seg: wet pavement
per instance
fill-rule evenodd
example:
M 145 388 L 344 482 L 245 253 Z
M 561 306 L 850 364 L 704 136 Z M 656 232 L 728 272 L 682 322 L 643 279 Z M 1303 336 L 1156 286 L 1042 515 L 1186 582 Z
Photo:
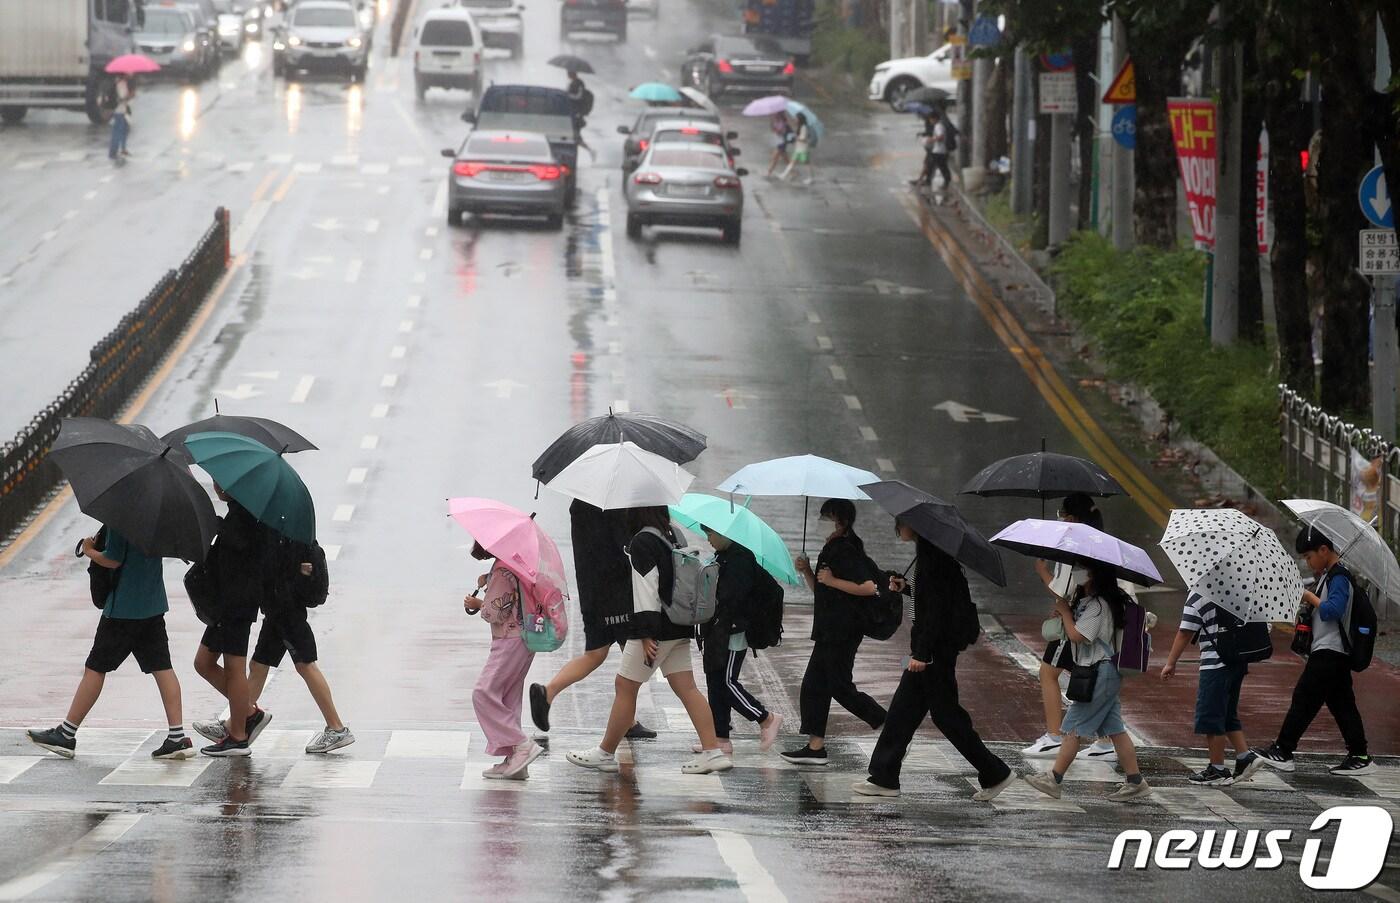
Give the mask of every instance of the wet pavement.
M 38 114 L 0 134 L 0 434 L 18 428 L 83 366 L 87 347 L 193 246 L 218 204 L 232 209 L 234 266 L 188 348 L 157 375 L 131 415 L 161 432 L 221 408 L 286 421 L 322 448 L 294 459 L 315 494 L 334 584 L 329 604 L 313 613 L 323 667 L 358 743 L 326 760 L 301 754 L 318 714 L 294 671 L 275 672 L 263 702 L 276 718 L 251 759 L 150 764 L 161 716 L 153 685 L 131 665 L 111 676 L 69 762 L 38 755 L 20 729 L 61 719 L 91 640 L 94 616 L 71 544 L 91 526 L 68 500 L 54 504 L 0 559 L 0 899 L 73 900 L 261 899 L 294 891 L 311 899 L 748 899 L 1078 899 L 1113 894 L 1207 900 L 1240 893 L 1303 898 L 1297 863 L 1312 818 L 1338 800 L 1399 810 L 1400 765 L 1387 757 L 1379 775 L 1346 780 L 1325 774 L 1340 746 L 1324 714 L 1307 740 L 1301 772 L 1223 791 L 1187 787 L 1194 675 L 1127 682 L 1124 704 L 1158 795 L 1133 807 L 1106 803 L 1112 770 L 1081 763 L 1058 805 L 1019 785 L 991 806 L 969 803 L 972 775 L 936 733 L 922 733 L 908 761 L 902 800 L 873 802 L 851 796 L 876 737 L 843 713 L 833 718 L 831 769 L 810 775 L 758 750 L 747 725 L 737 726 L 737 769 L 719 777 L 678 773 L 693 738 L 677 701 L 660 683 L 644 688 L 640 714 L 662 737 L 625 745 L 621 777 L 580 772 L 561 753 L 597 740 L 611 696 L 609 665 L 556 703 L 551 748 L 524 784 L 485 785 L 483 737 L 472 722 L 471 692 L 490 639 L 458 606 L 479 572 L 442 499 L 485 494 L 531 510 L 565 546 L 568 503 L 529 481 L 529 462 L 565 425 L 611 408 L 663 412 L 709 434 L 696 485 L 712 486 L 745 463 L 786 454 L 818 453 L 950 495 L 987 461 L 1040 446 L 1080 454 L 1086 423 L 1049 405 L 983 300 L 970 298 L 901 185 L 917 160 L 908 123 L 877 109 L 823 110 L 820 85 L 799 88 L 828 122 L 812 187 L 766 181 L 767 127 L 726 106 L 750 170 L 744 244 L 736 250 L 710 234 L 650 229 L 640 242 L 624 238 L 618 125 L 632 122 L 631 84 L 673 74 L 687 44 L 719 23 L 704 7 L 677 0 L 655 21 L 634 19 L 628 45 L 578 39 L 566 45 L 598 68 L 578 202 L 561 233 L 509 220 L 449 229 L 439 149 L 460 143 L 466 94 L 434 91 L 417 103 L 408 61 L 387 59 L 384 27 L 367 84 L 275 81 L 258 46 L 203 86 L 156 85 L 138 97 L 130 166 L 108 166 L 105 135 L 71 114 Z M 1027 562 L 1009 558 L 1010 588 L 972 583 L 988 632 L 959 666 L 965 702 L 982 732 L 1018 771 L 1031 768 L 1015 751 L 1041 732 L 1034 668 L 1044 597 Z M 1119 830 L 1291 828 L 1286 865 L 1274 870 L 1109 872 L 1105 866 Z M 806 593 L 790 592 L 786 644 L 748 666 L 748 684 L 795 727 L 797 688 L 808 652 Z M 223 707 L 189 665 L 201 632 L 169 561 L 170 634 L 189 722 Z M 492 79 L 563 83 L 543 62 L 560 48 L 552 6 L 530 4 L 524 60 L 490 59 Z M 1278 726 L 1297 667 L 1285 653 L 1250 676 L 1245 723 L 1257 743 Z M 1375 753 L 1400 753 L 1395 670 L 1378 663 L 1360 681 Z M 1161 505 L 1116 498 L 1103 504 L 1110 529 L 1143 546 L 1155 546 Z M 864 648 L 857 680 L 884 701 L 896 685 L 906 638 Z M 908 560 L 885 516 L 866 506 L 860 526 L 877 560 L 902 569 Z M 1033 501 L 969 499 L 962 508 L 985 531 L 1040 511 Z M 756 499 L 754 505 L 796 548 L 803 534 L 801 503 Z M 1143 596 L 1160 617 L 1156 648 L 1165 650 L 1181 597 L 1170 591 Z M 531 679 L 547 679 L 567 655 L 537 656 Z

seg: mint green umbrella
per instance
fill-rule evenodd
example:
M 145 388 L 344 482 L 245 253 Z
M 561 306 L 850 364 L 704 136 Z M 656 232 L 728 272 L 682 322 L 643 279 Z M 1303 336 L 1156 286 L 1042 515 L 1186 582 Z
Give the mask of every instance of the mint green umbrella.
M 309 490 L 281 453 L 251 438 L 228 432 L 201 432 L 186 437 L 184 443 L 195 462 L 209 474 L 227 494 L 250 512 L 255 519 L 291 539 L 306 543 L 315 542 L 315 517 L 314 506 Z
M 703 526 L 748 549 L 762 567 L 779 580 L 795 585 L 801 583 L 792 563 L 792 555 L 777 533 L 766 523 L 743 504 L 736 504 L 729 499 L 690 492 L 684 496 L 678 505 L 669 507 L 673 518 L 688 529 L 700 531 Z

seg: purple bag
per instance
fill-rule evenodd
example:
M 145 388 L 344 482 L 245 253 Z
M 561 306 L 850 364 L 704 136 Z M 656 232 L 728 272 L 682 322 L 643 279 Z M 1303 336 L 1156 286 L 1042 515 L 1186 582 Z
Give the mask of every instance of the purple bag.
M 1117 650 L 1112 659 L 1122 675 L 1146 673 L 1149 669 L 1149 660 L 1152 648 L 1151 638 L 1147 630 L 1146 613 L 1141 605 L 1133 603 L 1124 606 L 1124 625 L 1118 636 Z

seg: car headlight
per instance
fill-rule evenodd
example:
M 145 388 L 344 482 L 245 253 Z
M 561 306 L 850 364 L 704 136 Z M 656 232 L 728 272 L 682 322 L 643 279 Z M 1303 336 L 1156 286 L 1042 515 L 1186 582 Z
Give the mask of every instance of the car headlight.
M 288 46 L 295 47 L 301 46 L 303 42 L 301 38 L 295 35 L 290 35 L 287 39 Z
M 257 23 L 249 21 L 245 25 L 245 30 L 250 33 L 256 31 L 258 27 Z
M 182 50 L 187 53 L 193 52 L 195 49 L 195 41 L 192 39 L 186 39 L 181 46 Z
M 361 38 L 357 36 L 346 39 L 346 45 L 353 48 L 359 48 L 363 43 Z

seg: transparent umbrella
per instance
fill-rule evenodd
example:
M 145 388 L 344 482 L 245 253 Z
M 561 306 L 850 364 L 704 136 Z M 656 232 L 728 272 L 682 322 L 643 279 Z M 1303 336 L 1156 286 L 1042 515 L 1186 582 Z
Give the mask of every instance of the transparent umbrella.
M 1282 501 L 1284 505 L 1305 524 L 1326 536 L 1344 562 L 1352 572 L 1366 579 L 1383 595 L 1394 602 L 1400 603 L 1400 565 L 1392 551 L 1372 525 L 1350 510 L 1326 501 L 1310 499 L 1291 499 Z

